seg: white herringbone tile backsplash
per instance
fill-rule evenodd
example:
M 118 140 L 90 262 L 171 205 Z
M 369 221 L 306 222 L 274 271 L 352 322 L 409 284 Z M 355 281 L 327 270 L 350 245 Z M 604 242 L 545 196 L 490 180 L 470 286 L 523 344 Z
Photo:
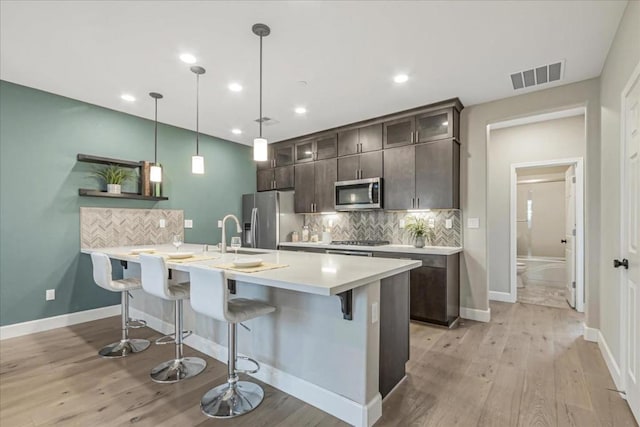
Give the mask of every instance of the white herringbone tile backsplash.
M 400 225 L 400 221 L 409 216 L 416 216 L 434 219 L 434 226 L 435 238 L 431 245 L 436 246 L 462 246 L 462 234 L 461 211 L 456 209 L 449 210 L 435 210 L 428 212 L 415 213 L 375 211 L 351 212 L 345 212 L 328 215 L 309 214 L 305 215 L 305 224 L 309 226 L 311 230 L 318 233 L 329 227 L 332 233 L 333 240 L 386 240 L 394 244 L 414 244 L 413 240 Z M 445 226 L 447 218 L 452 220 L 452 228 L 448 229 Z
M 170 243 L 173 235 L 178 234 L 184 238 L 184 215 L 182 210 L 145 209 L 105 208 L 80 207 L 81 248 L 95 248 L 139 245 L 162 244 Z M 164 219 L 166 223 L 166 228 L 160 228 L 160 219 Z

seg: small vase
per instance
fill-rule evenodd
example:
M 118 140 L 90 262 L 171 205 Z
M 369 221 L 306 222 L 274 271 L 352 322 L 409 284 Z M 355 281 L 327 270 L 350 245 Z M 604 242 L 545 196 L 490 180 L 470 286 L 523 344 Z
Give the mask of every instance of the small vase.
M 415 238 L 415 241 L 414 246 L 417 248 L 423 248 L 425 245 L 425 239 L 423 236 L 419 236 Z
M 107 184 L 107 192 L 113 194 L 121 194 L 121 185 L 119 184 Z

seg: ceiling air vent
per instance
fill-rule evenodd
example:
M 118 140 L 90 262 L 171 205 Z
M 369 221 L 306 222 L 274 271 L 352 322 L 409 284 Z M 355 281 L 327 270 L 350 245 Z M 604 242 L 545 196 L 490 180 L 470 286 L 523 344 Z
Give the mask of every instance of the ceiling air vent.
M 255 122 L 260 123 L 261 121 L 263 125 L 266 126 L 271 126 L 279 123 L 280 122 L 272 118 L 264 116 L 265 117 L 255 119 Z
M 527 70 L 511 74 L 511 80 L 514 90 L 531 87 L 532 86 L 545 84 L 560 80 L 562 79 L 564 68 L 564 61 L 560 61 L 558 62 L 537 67 Z

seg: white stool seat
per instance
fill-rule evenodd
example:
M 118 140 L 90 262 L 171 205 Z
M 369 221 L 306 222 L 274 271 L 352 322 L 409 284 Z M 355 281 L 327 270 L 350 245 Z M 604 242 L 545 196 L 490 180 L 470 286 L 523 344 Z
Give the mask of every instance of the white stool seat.
M 260 301 L 243 298 L 236 298 L 228 300 L 228 318 L 231 323 L 241 323 L 256 317 L 268 314 L 275 311 L 275 307 L 267 304 Z
M 111 261 L 107 255 L 103 253 L 93 252 L 91 256 L 93 267 L 93 278 L 97 285 L 109 291 L 121 293 L 121 322 L 122 336 L 120 342 L 114 343 L 104 347 L 99 352 L 99 356 L 107 358 L 119 358 L 143 351 L 149 347 L 150 343 L 148 340 L 140 339 L 129 339 L 128 334 L 129 327 L 133 328 L 146 326 L 146 322 L 142 321 L 132 321 L 129 317 L 129 291 L 141 288 L 141 281 L 134 278 L 129 278 L 117 280 L 112 280 L 112 270 Z
M 170 300 L 174 300 L 172 301 L 179 300 L 188 299 L 190 296 L 190 282 L 183 282 L 185 283 L 173 284 L 168 286 L 167 290 L 167 294 L 165 299 Z

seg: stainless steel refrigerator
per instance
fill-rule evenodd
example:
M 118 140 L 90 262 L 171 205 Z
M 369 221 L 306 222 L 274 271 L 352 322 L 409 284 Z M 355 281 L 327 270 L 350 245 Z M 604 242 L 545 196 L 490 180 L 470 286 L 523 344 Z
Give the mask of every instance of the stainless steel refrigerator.
M 303 223 L 303 215 L 294 214 L 294 192 L 270 191 L 243 195 L 243 215 L 242 219 L 243 229 L 243 246 L 247 247 L 267 249 L 277 249 L 280 242 L 290 241 L 292 232 L 301 230 Z

